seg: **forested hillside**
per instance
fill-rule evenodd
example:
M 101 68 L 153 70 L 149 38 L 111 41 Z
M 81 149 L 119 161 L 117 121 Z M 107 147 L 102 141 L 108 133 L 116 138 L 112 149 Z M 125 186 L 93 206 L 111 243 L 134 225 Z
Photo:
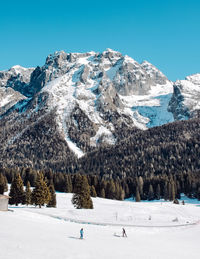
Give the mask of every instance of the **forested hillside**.
M 200 173 L 200 162 L 199 158 L 200 154 L 200 136 L 199 119 L 192 119 L 187 121 L 180 121 L 149 129 L 146 131 L 138 131 L 133 135 L 124 139 L 116 146 L 101 148 L 94 152 L 88 154 L 79 160 L 78 166 L 78 171 L 82 171 L 86 173 L 96 173 L 102 175 L 109 174 L 112 178 L 130 176 L 148 176 L 162 174 L 174 174 L 184 172 Z

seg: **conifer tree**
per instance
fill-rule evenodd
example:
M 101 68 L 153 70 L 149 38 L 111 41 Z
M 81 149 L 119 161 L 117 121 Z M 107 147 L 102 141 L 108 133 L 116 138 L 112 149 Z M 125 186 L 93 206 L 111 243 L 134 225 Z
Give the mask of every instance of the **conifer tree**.
M 115 199 L 116 197 L 116 189 L 115 184 L 112 178 L 107 184 L 106 187 L 106 198 L 111 199 Z
M 160 184 L 157 184 L 156 193 L 156 199 L 159 200 L 160 200 L 160 190 L 161 192 L 160 188 Z
M 65 192 L 68 193 L 72 193 L 72 188 L 73 190 L 72 185 L 71 176 L 70 175 L 66 175 L 65 178 Z
M 122 187 L 120 185 L 119 188 L 119 195 L 118 199 L 120 200 L 124 200 L 125 196 L 125 193 Z
M 93 184 L 90 188 L 90 191 L 91 197 L 97 197 L 97 194 L 94 186 Z
M 136 202 L 140 202 L 141 198 L 140 197 L 139 189 L 140 188 L 136 187 L 136 191 L 135 200 Z
M 8 190 L 7 185 L 7 180 L 5 176 L 1 173 L 0 174 L 0 194 L 2 194 L 6 191 Z
M 149 187 L 148 198 L 148 200 L 153 200 L 154 198 L 154 194 L 153 187 L 150 183 Z
M 103 198 L 105 198 L 105 190 L 106 189 L 102 188 L 100 193 L 100 197 Z
M 27 206 L 31 204 L 31 192 L 32 194 L 31 189 L 30 183 L 28 180 L 27 183 L 25 193 L 25 202 Z
M 200 186 L 197 191 L 197 199 L 200 200 Z
M 168 200 L 169 198 L 168 189 L 168 185 L 167 181 L 165 181 L 164 192 L 164 200 Z
M 171 200 L 175 200 L 176 194 L 175 189 L 175 185 L 174 180 L 171 184 Z
M 56 198 L 55 189 L 52 181 L 51 184 L 49 186 L 50 195 L 51 197 L 47 205 L 47 207 L 56 207 Z
M 4 192 L 7 192 L 8 190 L 8 182 L 6 176 L 4 176 Z
M 139 192 L 141 197 L 143 197 L 143 184 L 144 186 L 143 178 L 140 176 L 139 175 L 138 182 Z
M 93 209 L 93 204 L 92 200 L 90 196 L 90 187 L 88 183 L 87 177 L 84 175 L 78 175 L 76 178 L 76 180 L 74 188 L 74 193 L 72 198 L 72 202 L 77 209 L 85 208 L 88 209 Z
M 51 197 L 49 189 L 46 182 L 45 183 L 44 177 L 42 173 L 38 173 L 35 185 L 35 187 L 32 193 L 32 203 L 35 204 L 36 207 L 38 204 L 40 209 L 42 205 L 43 206 L 48 203 Z
M 9 200 L 9 204 L 13 205 L 14 203 L 17 207 L 19 203 L 24 204 L 25 202 L 25 196 L 23 182 L 19 173 L 17 173 L 12 182 L 10 191 L 9 195 L 11 198 Z

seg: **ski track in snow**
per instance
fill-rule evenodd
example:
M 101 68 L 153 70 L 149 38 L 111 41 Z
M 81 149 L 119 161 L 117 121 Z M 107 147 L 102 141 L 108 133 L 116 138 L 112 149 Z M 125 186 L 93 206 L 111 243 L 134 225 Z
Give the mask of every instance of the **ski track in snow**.
M 200 224 L 200 220 L 190 223 L 189 222 L 184 224 L 165 225 L 142 225 L 130 224 L 114 223 L 98 222 L 81 220 L 65 217 L 57 216 L 52 214 L 44 213 L 46 214 L 36 211 L 32 211 L 31 213 L 34 213 L 45 216 L 60 220 L 66 221 L 79 224 L 93 225 L 104 226 L 113 226 L 130 227 L 148 228 L 174 228 L 181 227 L 192 226 Z M 30 212 L 30 210 L 26 210 L 28 211 Z

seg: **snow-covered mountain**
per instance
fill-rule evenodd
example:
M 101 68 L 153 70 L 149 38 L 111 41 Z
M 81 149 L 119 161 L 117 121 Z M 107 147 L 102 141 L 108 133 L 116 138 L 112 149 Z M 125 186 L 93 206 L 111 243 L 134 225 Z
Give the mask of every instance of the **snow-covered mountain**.
M 58 157 L 65 157 L 67 153 L 72 151 L 78 158 L 102 144 L 114 144 L 125 135 L 124 131 L 138 128 L 144 130 L 150 127 L 157 126 L 183 118 L 178 115 L 182 112 L 179 108 L 180 104 L 188 109 L 188 118 L 198 107 L 198 96 L 195 104 L 193 99 L 194 89 L 198 88 L 199 76 L 192 76 L 187 78 L 188 88 L 184 81 L 180 81 L 184 87 L 179 87 L 178 83 L 173 84 L 167 77 L 154 66 L 146 61 L 140 64 L 133 59 L 116 51 L 109 49 L 101 53 L 92 52 L 82 53 L 67 53 L 60 51 L 48 56 L 43 67 L 26 69 L 16 65 L 8 71 L 0 72 L 1 127 L 7 129 L 3 132 L 1 152 L 5 154 L 13 154 L 22 149 L 27 152 L 27 145 L 37 161 L 41 157 L 37 154 L 39 143 L 47 143 L 44 149 L 43 159 L 50 161 L 46 153 L 55 151 Z M 176 91 L 177 87 L 184 96 L 179 102 Z M 55 149 L 54 141 L 63 144 Z M 5 155 L 6 159 L 12 163 L 12 159 Z M 30 164 L 28 156 L 26 165 Z M 186 95 L 188 90 L 191 96 Z M 190 100 L 190 106 L 186 100 Z M 52 160 L 56 159 L 52 154 Z
M 179 80 L 175 82 L 174 87 L 173 95 L 170 101 L 169 106 L 169 111 L 171 111 L 172 112 L 175 119 L 175 120 L 186 119 L 196 116 L 200 109 L 200 74 L 196 74 L 189 76 L 184 80 Z

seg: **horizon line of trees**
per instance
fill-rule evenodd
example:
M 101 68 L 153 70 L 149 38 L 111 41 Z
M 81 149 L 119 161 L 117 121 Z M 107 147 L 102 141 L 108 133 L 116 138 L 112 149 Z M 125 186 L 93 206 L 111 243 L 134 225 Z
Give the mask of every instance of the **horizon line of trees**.
M 52 171 L 51 169 L 38 171 L 28 168 L 15 169 L 13 168 L 0 168 L 0 192 L 3 188 L 6 192 L 6 182 L 11 183 L 17 174 L 21 176 L 23 186 L 27 186 L 28 182 L 32 187 L 36 188 L 38 175 L 42 174 L 48 187 L 51 184 L 56 191 L 70 193 L 75 193 L 77 188 L 77 183 L 80 179 L 80 175 L 85 177 L 84 181 L 88 182 L 89 189 L 91 197 L 99 197 L 111 199 L 121 200 L 132 197 L 137 201 L 144 200 L 151 200 L 158 199 L 172 200 L 179 199 L 181 194 L 182 193 L 191 198 L 196 198 L 200 201 L 200 179 L 199 174 L 190 172 L 183 172 L 175 175 L 171 174 L 167 175 L 168 174 L 145 176 L 141 176 L 117 178 L 113 179 L 111 175 L 106 175 L 102 176 L 94 174 L 87 175 L 80 172 L 76 174 L 57 173 Z M 38 202 L 34 202 L 35 205 Z

